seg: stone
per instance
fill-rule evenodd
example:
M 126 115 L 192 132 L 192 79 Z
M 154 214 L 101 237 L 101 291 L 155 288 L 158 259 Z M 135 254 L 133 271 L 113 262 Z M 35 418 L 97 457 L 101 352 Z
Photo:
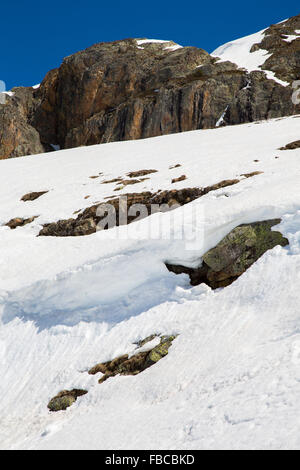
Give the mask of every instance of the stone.
M 191 280 L 191 284 L 194 285 L 205 283 L 214 289 L 228 286 L 244 273 L 251 266 L 265 253 L 269 250 L 279 245 L 283 247 L 287 246 L 289 242 L 280 232 L 271 230 L 272 227 L 280 223 L 280 219 L 270 220 L 241 225 L 232 230 L 217 246 L 203 255 L 201 267 L 194 269 L 176 265 L 166 264 L 168 269 L 176 274 L 180 274 L 184 273 L 189 275 Z
M 16 229 L 18 227 L 22 227 L 31 223 L 37 218 L 38 218 L 38 216 L 34 216 L 26 219 L 22 218 L 14 218 L 12 219 L 6 224 L 5 225 L 12 229 Z
M 127 197 L 128 208 L 135 204 L 142 204 L 146 206 L 149 216 L 151 213 L 151 205 L 167 205 L 174 208 L 188 203 L 213 191 L 239 183 L 239 179 L 224 180 L 214 185 L 203 188 L 186 188 L 178 190 L 172 190 L 160 191 L 156 193 L 147 192 L 137 193 L 130 193 L 123 195 Z M 101 204 L 95 204 L 79 214 L 76 219 L 73 218 L 44 225 L 42 230 L 40 231 L 39 236 L 57 236 L 64 237 L 89 235 L 97 231 L 97 226 L 102 219 L 97 216 L 97 209 Z M 105 203 L 114 206 L 116 213 L 116 225 L 119 225 L 119 198 L 109 199 Z M 135 216 L 128 216 L 128 223 L 134 222 L 136 218 Z M 117 190 L 123 189 L 118 187 Z
M 156 173 L 159 171 L 157 170 L 152 169 L 148 170 L 145 170 L 133 171 L 127 174 L 128 177 L 132 178 L 136 178 L 144 176 L 151 174 Z
M 130 357 L 127 354 L 116 358 L 107 362 L 98 364 L 89 370 L 89 375 L 95 375 L 102 372 L 103 376 L 99 380 L 99 385 L 109 378 L 118 375 L 137 375 L 153 365 L 159 361 L 168 354 L 169 349 L 177 336 L 162 336 L 160 339 L 160 343 L 149 351 L 138 352 Z M 138 349 L 154 339 L 158 335 L 152 335 L 137 343 Z
M 183 181 L 187 179 L 186 175 L 183 175 L 177 178 L 172 179 L 172 184 Z
M 240 176 L 244 176 L 245 178 L 249 178 L 265 173 L 261 171 L 253 171 L 255 172 L 241 174 Z
M 74 389 L 70 391 L 66 390 L 65 390 L 61 392 L 49 401 L 48 408 L 51 412 L 56 412 L 60 411 L 65 410 L 71 406 L 76 402 L 77 398 L 84 395 L 88 393 L 86 390 Z
M 279 150 L 294 150 L 300 148 L 300 140 L 296 141 L 295 141 L 286 145 L 286 146 L 280 148 Z
M 40 192 L 32 192 L 24 195 L 21 199 L 21 201 L 27 202 L 28 201 L 33 201 L 39 198 L 43 195 L 49 192 L 47 191 L 42 191 Z

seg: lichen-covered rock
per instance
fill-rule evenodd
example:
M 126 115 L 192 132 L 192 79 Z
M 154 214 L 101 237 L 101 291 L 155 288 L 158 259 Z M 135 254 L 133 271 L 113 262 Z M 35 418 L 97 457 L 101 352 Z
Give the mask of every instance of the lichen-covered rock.
M 127 354 L 107 362 L 98 364 L 88 371 L 90 375 L 94 375 L 101 372 L 104 375 L 99 380 L 100 385 L 109 378 L 118 375 L 137 375 L 153 365 L 166 356 L 176 336 L 162 336 L 158 345 L 148 351 L 138 352 L 130 357 Z M 138 349 L 154 339 L 158 335 L 153 335 L 138 343 Z
M 48 409 L 52 412 L 56 412 L 60 411 L 65 410 L 74 404 L 78 397 L 82 396 L 88 393 L 86 390 L 74 389 L 70 391 L 66 390 L 65 390 L 59 393 L 58 395 L 51 399 L 48 405 Z
M 158 345 L 147 350 L 143 350 L 129 357 L 128 354 L 118 357 L 110 361 L 103 363 L 99 363 L 87 372 L 91 375 L 95 375 L 102 372 L 103 376 L 98 381 L 100 385 L 109 378 L 118 375 L 136 375 L 142 372 L 156 363 L 168 354 L 170 347 L 177 336 L 170 336 L 166 335 L 160 337 L 160 341 Z M 63 410 L 65 410 L 74 404 L 78 397 L 82 396 L 88 393 L 86 390 L 76 389 L 71 390 L 64 390 L 49 401 L 48 408 L 51 412 L 57 412 Z M 137 343 L 137 349 L 140 349 L 159 336 L 154 334 Z
M 203 257 L 203 261 L 208 267 L 207 278 L 212 284 L 221 285 L 229 280 L 239 277 L 242 274 L 267 251 L 278 245 L 285 246 L 289 243 L 287 239 L 283 237 L 280 232 L 271 230 L 272 227 L 280 223 L 281 219 L 272 220 L 243 225 L 239 226 L 232 231 L 214 248 L 206 253 Z
M 149 367 L 153 364 L 157 362 L 167 355 L 170 347 L 171 347 L 172 343 L 176 337 L 177 336 L 162 336 L 160 344 L 153 348 L 149 353 L 147 357 L 146 362 L 147 367 Z
M 229 285 L 240 276 L 267 251 L 279 245 L 283 247 L 289 244 L 288 240 L 282 236 L 280 232 L 271 230 L 272 227 L 280 223 L 281 219 L 274 219 L 250 224 L 240 225 L 233 230 L 214 248 L 204 254 L 202 265 L 195 269 L 167 264 L 168 269 L 176 274 L 184 273 L 189 274 L 192 285 L 197 285 L 204 282 L 214 289 L 220 287 L 224 287 Z

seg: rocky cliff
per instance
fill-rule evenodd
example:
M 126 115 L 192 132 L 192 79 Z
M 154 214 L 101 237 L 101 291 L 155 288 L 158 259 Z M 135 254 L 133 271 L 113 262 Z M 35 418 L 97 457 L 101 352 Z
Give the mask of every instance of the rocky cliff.
M 14 95 L 6 98 L 6 104 L 0 106 L 0 159 L 44 152 L 58 145 L 62 148 L 68 148 L 122 140 L 137 139 L 198 129 L 256 121 L 300 113 L 300 106 L 292 103 L 292 82 L 300 77 L 300 15 L 282 23 L 271 27 L 265 31 L 261 43 L 253 44 L 249 55 L 261 50 L 266 51 L 267 59 L 259 70 L 248 71 L 229 61 L 223 61 L 196 47 L 181 47 L 172 42 L 130 39 L 108 43 L 100 43 L 64 59 L 60 67 L 49 72 L 38 89 L 28 88 L 19 88 L 12 90 Z M 265 75 L 265 70 L 274 72 L 274 80 Z M 285 81 L 284 86 L 277 78 Z

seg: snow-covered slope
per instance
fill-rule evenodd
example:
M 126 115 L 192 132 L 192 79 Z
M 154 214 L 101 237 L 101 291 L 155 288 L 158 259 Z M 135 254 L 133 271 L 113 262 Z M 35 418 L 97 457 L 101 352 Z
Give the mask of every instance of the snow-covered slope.
M 253 45 L 261 43 L 264 37 L 266 29 L 259 32 L 227 43 L 217 48 L 211 55 L 219 58 L 223 61 L 230 61 L 247 70 L 250 72 L 257 70 L 261 70 L 261 67 L 271 55 L 267 50 L 260 49 L 251 53 L 251 49 Z M 283 81 L 276 77 L 275 73 L 269 70 L 264 70 L 265 73 L 268 79 L 272 79 L 284 86 L 288 86 L 289 83 Z
M 278 148 L 299 139 L 299 116 L 290 118 L 203 131 L 196 131 L 151 139 L 80 148 L 1 162 L 0 208 L 0 225 L 15 217 L 40 216 L 32 224 L 13 230 L 0 226 L 0 447 L 21 449 L 86 448 L 155 448 L 192 449 L 207 448 L 299 448 L 300 336 L 300 184 L 300 149 L 282 152 Z M 74 212 L 110 196 L 127 192 L 205 186 L 236 177 L 241 178 L 241 183 L 211 193 L 175 211 L 169 238 L 149 237 L 150 230 L 159 228 L 166 235 L 170 220 L 169 214 L 157 214 L 134 224 L 84 237 L 68 238 L 36 237 L 42 224 L 73 216 Z M 177 276 L 167 271 L 164 260 L 194 265 L 206 250 L 212 247 L 236 225 L 275 217 L 283 218 L 279 229 L 291 242 L 287 248 L 278 247 L 267 253 L 230 287 L 214 291 L 203 285 L 191 289 L 187 275 Z M 165 359 L 136 377 L 115 377 L 99 386 L 96 376 L 87 375 L 87 370 L 95 364 L 133 351 L 135 342 L 153 333 L 179 334 Z M 51 414 L 47 409 L 48 400 L 62 389 L 83 388 L 90 391 L 67 411 Z M 150 179 L 115 192 L 116 183 L 102 184 L 106 181 L 142 169 L 157 169 L 157 173 L 148 175 Z M 201 236 L 194 242 L 178 235 L 191 223 Z M 36 201 L 24 203 L 19 200 L 26 192 L 50 190 Z M 187 180 L 171 185 L 171 179 L 186 174 Z M 243 179 L 240 174 L 261 171 L 260 175 Z M 177 163 L 182 167 L 169 169 Z

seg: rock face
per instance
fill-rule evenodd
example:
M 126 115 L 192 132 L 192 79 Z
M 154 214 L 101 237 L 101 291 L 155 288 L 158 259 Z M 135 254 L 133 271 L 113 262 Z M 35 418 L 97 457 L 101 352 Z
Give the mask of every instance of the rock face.
M 0 106 L 0 159 L 52 150 L 52 145 L 68 148 L 115 141 L 137 139 L 229 124 L 237 124 L 285 116 L 300 113 L 300 105 L 294 105 L 291 99 L 293 90 L 290 86 L 284 87 L 272 80 L 268 80 L 263 72 L 257 71 L 249 73 L 230 62 L 220 62 L 203 50 L 193 47 L 180 48 L 171 42 L 155 42 L 133 39 L 128 39 L 109 43 L 101 43 L 65 58 L 61 66 L 49 72 L 38 89 L 14 89 L 15 96 L 7 98 L 7 103 Z M 284 80 L 291 81 L 299 76 L 299 39 L 289 43 L 284 40 L 283 34 L 291 34 L 299 24 L 300 15 L 285 23 L 270 28 L 261 44 L 257 44 L 253 49 L 266 48 L 271 55 L 264 66 Z
M 227 125 L 282 116 L 296 113 L 296 108 L 291 101 L 291 91 L 266 78 L 263 72 L 248 73 L 229 62 L 219 63 L 203 50 L 191 47 L 179 48 L 175 50 L 163 43 L 144 43 L 141 47 L 136 39 L 129 39 L 112 43 L 97 44 L 83 51 L 66 58 L 60 68 L 48 74 L 37 93 L 39 102 L 33 124 L 39 132 L 43 142 L 59 144 L 63 148 L 115 141 L 137 139 L 197 129 L 215 127 L 227 107 L 232 104 L 230 113 L 226 118 Z
M 264 70 L 270 70 L 274 72 L 277 77 L 284 81 L 291 83 L 292 81 L 300 79 L 300 15 L 288 19 L 285 22 L 274 25 L 267 29 L 262 42 L 254 45 L 252 51 L 254 52 L 260 49 L 267 51 L 272 55 L 267 59 L 261 68 Z
M 39 132 L 30 124 L 30 118 L 34 110 L 35 103 L 34 96 L 34 92 L 33 88 L 16 88 L 11 91 L 15 94 L 12 96 L 5 95 L 5 104 L 0 104 L 0 160 L 12 157 L 17 157 L 30 154 L 44 153 L 48 148 L 41 143 Z
M 244 225 L 240 225 L 232 231 L 214 248 L 205 253 L 203 257 L 203 264 L 197 269 L 192 269 L 181 266 L 167 264 L 167 268 L 171 271 L 177 274 L 185 273 L 190 275 L 191 285 L 197 285 L 203 282 L 207 284 L 214 289 L 222 287 L 228 286 L 240 276 L 267 251 L 278 245 L 283 247 L 289 244 L 288 240 L 282 236 L 280 232 L 271 230 L 272 227 L 280 223 L 281 219 L 275 219 Z

